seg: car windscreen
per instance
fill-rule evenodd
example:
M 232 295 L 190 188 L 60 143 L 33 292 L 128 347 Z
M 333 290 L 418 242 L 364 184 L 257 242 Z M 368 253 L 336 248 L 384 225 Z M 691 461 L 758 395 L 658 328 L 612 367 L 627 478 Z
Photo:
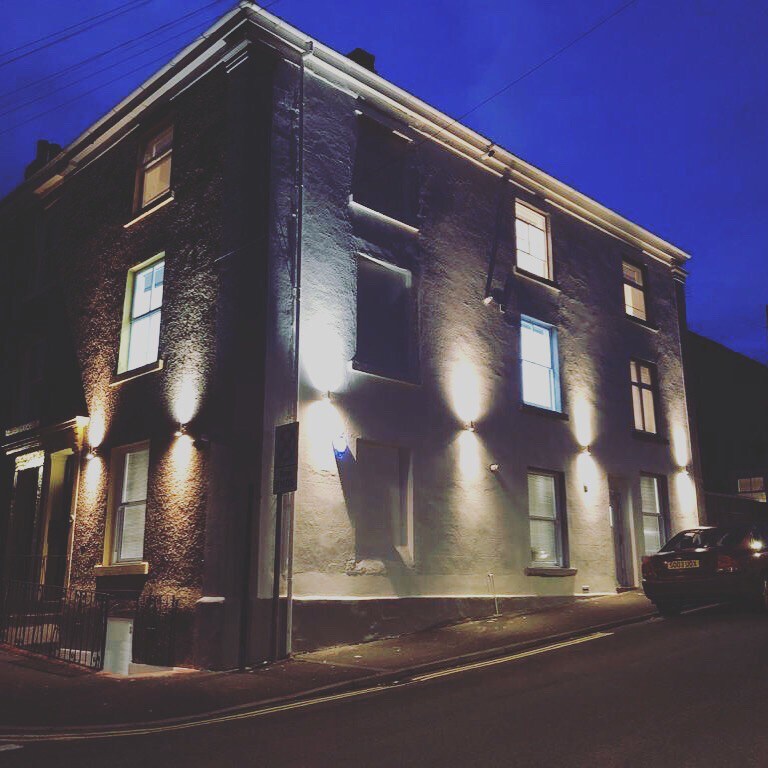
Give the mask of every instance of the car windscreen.
M 684 531 L 676 535 L 665 544 L 660 552 L 672 552 L 690 549 L 735 545 L 744 539 L 748 531 L 747 527 L 717 527 L 712 528 Z

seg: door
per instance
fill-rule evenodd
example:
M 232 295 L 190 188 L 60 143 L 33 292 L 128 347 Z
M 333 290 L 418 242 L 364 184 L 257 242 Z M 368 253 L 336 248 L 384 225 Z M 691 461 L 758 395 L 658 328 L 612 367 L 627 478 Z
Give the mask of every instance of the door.
M 616 574 L 617 583 L 619 587 L 629 588 L 634 586 L 629 566 L 628 549 L 628 534 L 621 493 L 617 488 L 611 486 L 609 490 L 609 517 L 613 533 Z
M 68 450 L 52 454 L 47 499 L 47 528 L 45 538 L 43 584 L 64 587 L 66 570 L 70 527 L 70 512 L 75 462 L 74 456 Z
M 39 577 L 40 560 L 34 556 L 35 550 L 35 533 L 37 525 L 37 516 L 39 497 L 39 477 L 43 467 L 33 467 L 18 471 L 14 490 L 6 554 L 7 558 L 7 576 L 12 580 L 36 582 Z

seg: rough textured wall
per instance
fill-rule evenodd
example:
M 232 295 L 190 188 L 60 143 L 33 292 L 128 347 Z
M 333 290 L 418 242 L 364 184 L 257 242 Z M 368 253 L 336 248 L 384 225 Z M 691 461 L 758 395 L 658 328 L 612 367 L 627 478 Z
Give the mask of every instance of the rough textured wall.
M 145 559 L 150 563 L 149 584 L 153 591 L 175 591 L 188 605 L 199 596 L 207 483 L 207 448 L 172 436 L 180 422 L 188 422 L 191 435 L 207 433 L 206 393 L 212 374 L 214 357 L 213 328 L 217 278 L 213 261 L 220 253 L 222 125 L 223 120 L 221 76 L 217 72 L 194 85 L 164 110 L 147 117 L 143 125 L 65 183 L 50 210 L 50 245 L 59 272 L 91 420 L 89 438 L 98 448 L 97 457 L 83 465 L 76 516 L 72 584 L 93 586 L 94 566 L 102 562 L 111 448 L 149 439 L 150 443 L 150 468 L 145 540 Z M 164 361 L 163 369 L 115 386 L 124 298 L 128 269 L 163 251 L 166 263 L 159 357 Z M 131 226 L 135 171 L 141 132 L 170 114 L 174 123 L 172 182 L 174 201 Z
M 417 235 L 367 215 L 349 206 L 359 106 L 352 96 L 308 74 L 306 94 L 305 204 L 301 331 L 301 454 L 295 542 L 295 584 L 297 596 L 468 595 L 486 593 L 486 574 L 493 571 L 498 591 L 509 594 L 558 594 L 613 591 L 616 585 L 612 533 L 608 511 L 608 477 L 624 490 L 636 570 L 642 533 L 639 502 L 639 472 L 662 474 L 668 479 L 672 525 L 675 530 L 697 519 L 696 502 L 678 464 L 687 464 L 688 439 L 674 283 L 669 267 L 507 183 L 496 277 L 501 286 L 508 274 L 510 291 L 506 314 L 482 302 L 501 181 L 431 142 L 416 141 L 415 158 L 420 190 Z M 412 269 L 417 313 L 415 324 L 419 362 L 417 385 L 394 382 L 349 369 L 356 345 L 356 257 L 362 253 Z M 356 555 L 356 514 L 365 513 L 365 499 L 355 499 L 357 438 L 411 448 L 413 461 L 414 564 L 395 558 L 361 562 Z M 571 566 L 578 569 L 576 576 L 551 579 L 524 575 L 530 558 L 526 477 L 529 466 L 564 472 Z M 521 408 L 519 325 L 522 313 L 558 327 L 564 420 Z M 551 215 L 555 288 L 513 273 L 514 195 L 539 206 Z M 659 366 L 661 440 L 643 440 L 633 434 L 629 357 L 651 360 Z M 652 329 L 624 317 L 621 256 L 646 265 Z M 340 459 L 335 458 L 331 440 L 343 431 L 351 449 Z M 576 435 L 588 431 L 592 458 L 582 452 Z M 475 420 L 475 433 L 462 429 L 468 419 Z M 330 403 L 321 398 L 326 388 L 332 390 Z M 499 473 L 489 472 L 490 463 L 499 463 Z

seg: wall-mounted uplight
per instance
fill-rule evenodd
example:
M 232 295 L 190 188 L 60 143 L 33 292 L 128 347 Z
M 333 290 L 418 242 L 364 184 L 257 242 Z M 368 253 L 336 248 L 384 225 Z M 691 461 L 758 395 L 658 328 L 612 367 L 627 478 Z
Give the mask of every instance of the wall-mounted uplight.
M 499 471 L 500 467 L 498 463 L 491 463 L 489 466 L 489 470 L 493 473 L 497 473 Z
M 186 424 L 179 423 L 178 427 L 174 433 L 174 437 L 179 438 L 187 434 L 187 429 Z
M 85 460 L 88 461 L 92 461 L 96 456 L 96 449 L 92 447 L 91 446 L 85 456 Z
M 470 432 L 474 432 L 475 430 L 475 425 L 474 421 L 470 421 L 466 423 L 465 428 L 466 430 Z
M 483 303 L 487 306 L 493 303 L 494 299 L 492 295 L 488 295 L 483 298 Z

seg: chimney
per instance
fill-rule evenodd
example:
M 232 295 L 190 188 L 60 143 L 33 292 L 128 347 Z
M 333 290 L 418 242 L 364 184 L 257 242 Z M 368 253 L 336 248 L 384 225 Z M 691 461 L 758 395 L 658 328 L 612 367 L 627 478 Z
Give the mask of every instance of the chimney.
M 375 60 L 375 55 L 359 47 L 345 55 L 348 58 L 364 68 L 374 73 L 377 73 L 374 66 Z
M 35 159 L 25 167 L 24 178 L 27 179 L 50 162 L 53 158 L 61 152 L 61 146 L 43 139 L 37 141 L 37 150 Z

